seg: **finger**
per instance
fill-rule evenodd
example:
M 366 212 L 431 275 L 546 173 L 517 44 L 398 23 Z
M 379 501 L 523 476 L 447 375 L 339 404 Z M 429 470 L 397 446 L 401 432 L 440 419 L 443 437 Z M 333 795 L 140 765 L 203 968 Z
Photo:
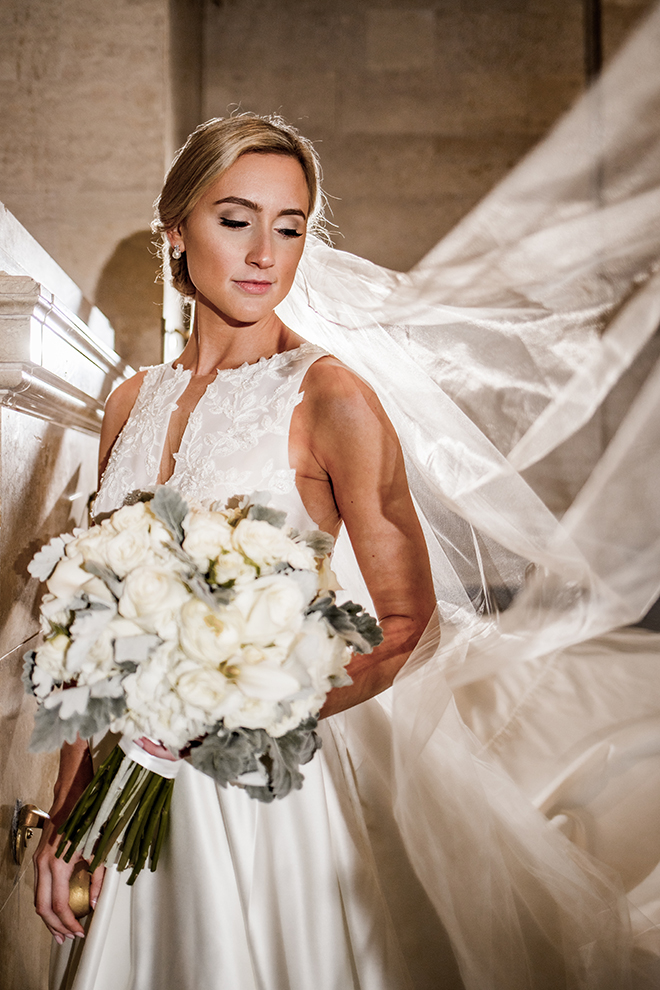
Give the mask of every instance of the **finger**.
M 37 913 L 42 919 L 50 932 L 61 946 L 66 937 L 73 938 L 74 934 L 62 922 L 55 911 L 52 899 L 53 886 L 51 873 L 49 868 L 37 868 L 38 878 L 36 885 L 34 902 Z
M 105 874 L 105 867 L 101 865 L 92 874 L 90 886 L 90 907 L 94 910 L 101 890 Z
M 70 894 L 69 883 L 72 869 L 64 871 L 58 870 L 52 872 L 52 908 L 60 924 L 64 929 L 64 934 L 84 937 L 85 933 L 81 925 L 75 917 L 69 905 L 69 898 Z M 65 864 L 73 868 L 78 860 Z

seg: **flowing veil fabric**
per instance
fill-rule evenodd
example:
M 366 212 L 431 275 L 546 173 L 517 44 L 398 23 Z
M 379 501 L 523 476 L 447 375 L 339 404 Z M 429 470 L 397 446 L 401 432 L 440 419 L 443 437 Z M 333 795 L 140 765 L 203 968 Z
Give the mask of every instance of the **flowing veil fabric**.
M 656 332 L 660 323 L 660 8 L 654 9 L 601 79 L 512 174 L 408 274 L 394 273 L 310 239 L 293 291 L 278 310 L 288 326 L 337 355 L 375 388 L 400 437 L 434 572 L 439 618 L 397 679 L 392 693 L 393 751 L 385 767 L 407 852 L 451 938 L 467 990 L 652 987 L 660 983 L 660 918 L 647 918 L 634 904 L 660 903 L 657 828 L 660 758 L 659 636 L 643 629 L 613 630 L 639 621 L 660 595 L 660 370 Z M 637 842 L 624 808 L 630 807 L 644 851 L 627 877 L 614 847 Z M 576 445 L 582 429 L 601 439 L 595 456 Z M 347 718 L 344 731 L 366 752 L 369 742 Z

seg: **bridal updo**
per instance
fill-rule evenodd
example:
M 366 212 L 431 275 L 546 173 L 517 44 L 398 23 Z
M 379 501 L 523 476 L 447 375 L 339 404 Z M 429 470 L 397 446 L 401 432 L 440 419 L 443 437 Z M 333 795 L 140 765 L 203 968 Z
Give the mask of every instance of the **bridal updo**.
M 247 153 L 280 154 L 296 158 L 302 167 L 309 193 L 309 228 L 318 227 L 322 214 L 321 173 L 318 157 L 310 141 L 301 136 L 295 128 L 277 117 L 263 117 L 253 114 L 242 114 L 226 118 L 213 118 L 198 126 L 177 153 L 167 174 L 162 191 L 155 204 L 156 216 L 151 228 L 164 239 L 161 250 L 163 259 L 169 266 L 172 282 L 176 289 L 185 296 L 194 296 L 195 288 L 189 276 L 185 251 L 178 260 L 174 257 L 165 233 L 176 228 L 186 219 L 209 185 L 234 164 L 238 158 Z

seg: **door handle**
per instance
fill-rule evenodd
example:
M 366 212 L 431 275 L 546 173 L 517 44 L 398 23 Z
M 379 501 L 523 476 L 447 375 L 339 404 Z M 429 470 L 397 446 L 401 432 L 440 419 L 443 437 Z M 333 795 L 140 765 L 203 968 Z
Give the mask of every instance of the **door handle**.
M 44 825 L 51 817 L 32 803 L 23 803 L 19 798 L 16 802 L 11 825 L 11 845 L 14 862 L 20 867 L 23 862 L 28 841 L 32 838 L 35 827 L 43 830 Z M 82 861 L 76 865 L 70 880 L 69 904 L 75 916 L 80 919 L 90 913 L 89 893 L 91 877 L 88 870 L 86 862 Z

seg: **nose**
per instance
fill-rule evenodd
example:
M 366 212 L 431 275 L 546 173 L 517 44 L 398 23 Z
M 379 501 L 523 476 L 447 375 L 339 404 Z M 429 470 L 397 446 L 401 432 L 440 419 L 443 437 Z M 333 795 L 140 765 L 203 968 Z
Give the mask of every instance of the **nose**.
M 246 258 L 246 263 L 254 267 L 261 269 L 267 269 L 271 267 L 275 264 L 273 239 L 270 231 L 256 227 Z

